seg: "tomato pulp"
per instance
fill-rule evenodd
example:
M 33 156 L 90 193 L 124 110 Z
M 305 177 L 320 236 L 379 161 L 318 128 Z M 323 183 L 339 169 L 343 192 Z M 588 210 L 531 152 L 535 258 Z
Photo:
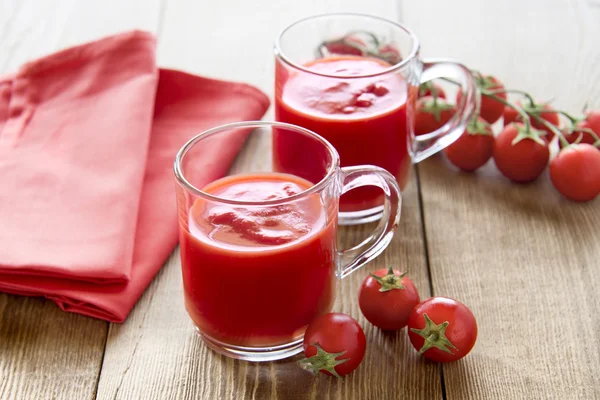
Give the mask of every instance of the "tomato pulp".
M 335 210 L 327 212 L 318 194 L 304 196 L 296 201 L 278 205 L 243 206 L 214 203 L 199 197 L 190 208 L 187 226 L 179 228 L 186 310 L 200 331 L 223 343 L 240 346 L 272 346 L 288 343 L 300 338 L 311 321 L 318 316 L 330 311 L 334 300 L 336 279 L 334 266 L 336 257 L 336 233 Z M 305 180 L 291 175 L 275 173 L 230 176 L 209 184 L 203 191 L 225 199 L 259 202 L 286 198 L 310 188 L 311 184 Z
M 276 72 L 276 92 L 275 111 L 277 120 L 306 128 L 322 136 L 336 148 L 339 154 L 342 166 L 362 165 L 367 164 L 379 166 L 387 170 L 395 176 L 401 188 L 406 185 L 411 163 L 408 147 L 407 102 L 416 100 L 416 91 L 400 75 L 391 73 L 367 77 L 362 76 L 381 72 L 391 66 L 384 61 L 372 58 L 349 56 L 323 58 L 304 65 L 314 73 L 290 71 L 278 61 Z M 356 189 L 342 196 L 340 203 L 340 211 L 357 211 L 371 208 L 382 204 L 383 194 L 378 188 L 369 187 Z M 278 138 L 289 141 L 287 148 L 303 148 L 292 143 L 300 136 L 291 136 Z M 310 169 L 311 154 L 304 154 L 301 160 Z M 357 78 L 337 78 L 318 74 L 332 75 L 361 76 Z

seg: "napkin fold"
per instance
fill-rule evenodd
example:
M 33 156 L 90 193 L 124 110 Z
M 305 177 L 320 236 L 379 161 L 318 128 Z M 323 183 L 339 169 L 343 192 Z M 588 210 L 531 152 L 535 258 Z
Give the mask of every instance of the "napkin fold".
M 149 33 L 133 31 L 68 49 L 24 65 L 16 74 L 0 79 L 0 291 L 24 295 L 46 296 L 64 310 L 121 323 L 177 244 L 178 230 L 172 167 L 176 152 L 192 136 L 214 126 L 235 121 L 260 119 L 269 107 L 269 100 L 261 91 L 248 85 L 203 78 L 177 71 L 157 68 L 155 61 L 155 38 Z M 203 149 L 208 169 L 202 172 L 207 183 L 224 175 L 243 144 L 244 138 L 236 137 L 218 145 L 219 151 Z

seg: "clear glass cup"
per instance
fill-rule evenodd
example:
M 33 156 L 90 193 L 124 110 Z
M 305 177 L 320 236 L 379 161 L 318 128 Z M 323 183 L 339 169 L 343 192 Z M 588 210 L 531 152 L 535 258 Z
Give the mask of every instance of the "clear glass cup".
M 340 155 L 342 166 L 369 164 L 381 167 L 394 174 L 402 190 L 406 185 L 412 163 L 421 161 L 447 146 L 459 137 L 475 109 L 477 99 L 475 85 L 468 69 L 460 64 L 449 60 L 420 60 L 419 55 L 419 43 L 414 33 L 402 25 L 379 17 L 357 14 L 327 14 L 302 19 L 285 28 L 277 38 L 274 49 L 276 61 L 275 86 L 275 120 L 304 127 L 322 136 L 334 146 Z M 419 84 L 440 77 L 452 78 L 460 83 L 464 96 L 460 99 L 455 116 L 439 129 L 426 135 L 416 136 L 413 131 L 415 107 Z M 339 224 L 356 224 L 376 220 L 382 216 L 382 193 L 375 188 L 362 188 L 341 198 Z M 300 168 L 311 161 L 306 158 L 297 160 Z
M 374 166 L 357 166 L 341 168 L 338 154 L 331 144 L 307 129 L 278 122 L 240 122 L 217 127 L 195 136 L 183 146 L 177 154 L 174 167 L 180 234 L 180 247 L 186 308 L 198 332 L 209 347 L 222 354 L 235 358 L 256 361 L 265 361 L 285 358 L 301 351 L 303 335 L 307 325 L 318 315 L 330 312 L 335 298 L 336 282 L 379 255 L 388 245 L 399 222 L 402 197 L 397 182 L 389 172 Z M 376 186 L 384 192 L 384 215 L 371 235 L 355 247 L 344 250 L 337 249 L 338 202 L 342 194 L 362 186 Z M 225 177 L 219 179 L 207 177 L 207 155 L 230 148 L 233 143 L 239 143 L 250 133 L 248 148 L 237 160 Z M 297 157 L 311 157 L 311 168 L 307 170 L 294 170 Z

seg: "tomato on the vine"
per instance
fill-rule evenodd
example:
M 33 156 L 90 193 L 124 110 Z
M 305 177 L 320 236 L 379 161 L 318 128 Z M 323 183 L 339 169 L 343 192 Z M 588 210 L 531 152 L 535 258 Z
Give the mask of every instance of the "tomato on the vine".
M 394 65 L 402 61 L 402 57 L 400 52 L 397 47 L 393 44 L 388 43 L 388 44 L 381 44 L 377 50 L 378 56 L 386 61 L 392 65 Z
M 454 105 L 448 103 L 442 98 L 435 99 L 432 97 L 429 96 L 418 99 L 415 115 L 414 128 L 415 135 L 422 135 L 430 133 L 438 129 L 450 120 L 457 110 Z
M 600 138 L 600 110 L 593 110 L 586 113 L 586 118 L 582 121 L 577 124 L 577 128 L 588 129 L 592 131 Z M 597 139 L 591 134 L 587 132 L 573 132 L 569 131 L 565 133 L 565 137 L 569 143 L 574 143 L 580 136 L 581 138 L 580 143 L 585 143 L 593 145 L 597 142 Z
M 418 98 L 419 97 L 421 98 L 426 96 L 435 97 L 434 94 L 439 98 L 446 99 L 446 94 L 444 90 L 441 86 L 430 81 L 423 83 L 419 86 Z
M 570 200 L 579 201 L 588 201 L 593 199 L 600 194 L 600 150 L 589 144 L 585 143 L 570 145 L 561 150 L 557 156 L 552 161 L 550 165 L 550 177 L 553 185 L 559 192 Z
M 366 340 L 363 330 L 356 320 L 344 313 L 328 313 L 318 317 L 309 324 L 304 336 L 304 351 L 306 358 L 298 362 L 302 367 L 311 371 L 316 374 L 320 371 L 328 375 L 339 377 L 348 374 L 357 368 L 363 359 L 366 347 Z
M 543 111 L 546 110 L 552 110 L 551 106 L 547 104 L 541 105 L 543 106 L 537 105 L 532 106 L 526 103 L 519 105 L 529 114 L 534 114 L 539 118 L 544 120 L 558 128 L 560 124 L 560 121 L 558 113 L 551 111 Z M 552 130 L 542 123 L 538 121 L 535 117 L 530 115 L 530 120 L 532 127 L 547 132 L 546 139 L 549 142 L 554 138 L 555 134 Z
M 323 45 L 330 54 L 343 55 L 351 55 L 360 56 L 364 55 L 366 47 L 366 43 L 359 37 L 355 35 L 347 35 L 340 39 L 327 42 L 326 41 Z
M 586 127 L 592 130 L 596 135 L 600 136 L 600 109 L 598 110 L 591 110 L 587 112 L 586 113 L 586 118 L 584 122 Z
M 550 152 L 547 141 L 542 138 L 543 132 L 537 130 L 533 128 L 528 129 L 521 123 L 514 123 L 507 126 L 495 140 L 493 155 L 494 160 L 497 167 L 504 176 L 516 182 L 525 183 L 535 180 L 544 170 L 547 166 L 550 154 Z
M 461 359 L 469 353 L 475 344 L 477 336 L 477 324 L 474 316 L 470 309 L 462 303 L 446 297 L 433 297 L 424 301 L 415 307 L 410 316 L 408 326 L 408 334 L 413 347 L 426 358 L 439 362 L 447 362 Z
M 444 149 L 444 152 L 451 163 L 461 169 L 468 172 L 473 172 L 486 163 L 493 156 L 494 140 L 495 142 L 491 127 L 486 121 L 481 118 L 475 120 L 471 120 L 467 125 L 466 129 L 457 140 Z
M 504 110 L 504 104 L 488 96 L 482 94 L 480 104 L 480 116 L 489 123 L 492 124 L 496 122 L 503 114 Z M 480 89 L 489 91 L 504 90 L 504 86 L 498 79 L 493 76 L 474 74 L 474 77 L 476 84 Z M 496 93 L 495 96 L 503 100 L 507 99 L 506 93 Z M 456 103 L 460 103 L 462 96 L 462 92 L 458 91 Z
M 390 267 L 389 269 L 381 269 L 376 271 L 365 278 L 360 288 L 359 295 L 359 306 L 363 314 L 368 321 L 379 328 L 385 330 L 397 330 L 402 328 L 407 325 L 410 313 L 420 300 L 417 289 L 409 277 Z
M 506 126 L 513 122 L 516 122 L 519 118 L 519 114 L 513 107 L 505 106 L 503 113 L 503 125 Z

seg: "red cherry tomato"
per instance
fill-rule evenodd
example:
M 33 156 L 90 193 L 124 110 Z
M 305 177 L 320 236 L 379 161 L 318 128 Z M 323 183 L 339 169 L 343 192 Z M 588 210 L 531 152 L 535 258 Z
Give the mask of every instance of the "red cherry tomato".
M 517 121 L 519 117 L 519 113 L 513 108 L 508 106 L 505 106 L 503 114 L 503 122 L 504 126 L 506 126 L 513 122 Z
M 351 55 L 360 56 L 364 55 L 364 49 L 366 49 L 366 45 L 364 41 L 360 38 L 354 35 L 347 35 L 340 39 L 326 42 L 323 44 L 329 53 L 339 55 Z
M 600 136 L 600 110 L 591 110 L 587 112 L 586 113 L 586 120 L 587 126 L 599 136 Z
M 542 106 L 531 107 L 526 104 L 520 105 L 525 111 L 529 113 L 533 112 L 540 118 L 559 128 L 560 122 L 559 115 L 555 112 L 546 112 L 542 110 L 550 110 L 553 108 L 549 105 L 545 104 Z M 542 123 L 537 121 L 536 118 L 530 116 L 531 125 L 535 128 L 541 130 L 545 131 L 547 134 L 545 138 L 549 142 L 553 139 L 555 135 L 553 131 L 547 127 Z
M 494 139 L 493 133 L 490 125 L 482 118 L 478 118 L 476 122 L 469 122 L 465 131 L 457 140 L 444 149 L 444 152 L 451 163 L 464 171 L 471 172 L 476 170 L 487 162 L 493 156 Z
M 496 165 L 500 172 L 508 178 L 516 182 L 523 183 L 529 182 L 535 180 L 544 170 L 547 166 L 550 154 L 548 144 L 542 137 L 539 131 L 532 128 L 530 131 L 526 131 L 523 123 L 515 123 L 507 126 L 495 140 L 493 156 Z
M 444 90 L 440 85 L 430 82 L 430 81 L 420 85 L 419 89 L 419 93 L 418 95 L 420 98 L 428 96 L 433 97 L 433 92 L 435 88 L 435 90 L 438 98 L 446 99 L 446 94 Z
M 317 317 L 307 328 L 304 338 L 304 351 L 306 358 L 300 362 L 306 368 L 316 373 L 320 371 L 326 374 L 339 377 L 348 374 L 357 368 L 363 359 L 366 347 L 366 339 L 362 329 L 356 320 L 346 314 L 338 313 L 329 313 Z
M 467 306 L 460 302 L 446 297 L 434 297 L 424 301 L 415 307 L 410 316 L 408 326 L 408 334 L 413 347 L 425 357 L 436 362 L 448 362 L 460 359 L 467 355 L 475 344 L 477 336 L 477 325 L 474 315 Z
M 589 144 L 575 144 L 562 149 L 559 153 L 552 161 L 550 165 L 550 177 L 553 185 L 559 192 L 570 200 L 579 201 L 588 201 L 593 199 L 600 194 L 600 150 Z
M 410 313 L 420 300 L 418 292 L 411 279 L 398 271 L 391 268 L 387 269 L 381 269 L 376 271 L 365 278 L 361 286 L 359 294 L 359 306 L 366 319 L 374 325 L 383 330 L 397 330 L 402 328 L 407 325 Z
M 415 116 L 415 124 L 414 131 L 416 135 L 421 135 L 433 132 L 441 127 L 450 120 L 456 111 L 456 108 L 442 99 L 437 99 L 437 102 L 431 97 L 418 98 Z
M 480 116 L 489 123 L 492 124 L 496 122 L 503 114 L 504 110 L 504 104 L 487 96 L 483 95 L 481 97 Z M 481 76 L 475 75 L 474 77 L 477 85 L 479 88 L 491 91 L 492 90 L 503 90 L 504 86 L 496 77 L 483 75 Z M 494 96 L 506 100 L 507 96 L 506 93 L 498 93 Z M 462 92 L 459 90 L 457 97 L 457 104 L 460 103 L 462 96 Z
M 401 53 L 398 49 L 394 44 L 384 44 L 379 47 L 378 52 L 379 57 L 385 60 L 392 65 L 394 65 L 402 61 Z
M 600 110 L 593 110 L 586 113 L 586 119 L 578 123 L 577 126 L 579 128 L 584 128 L 592 130 L 600 139 Z M 594 145 L 596 141 L 596 138 L 588 132 L 569 132 L 564 135 L 569 143 L 575 143 L 579 136 L 581 136 L 581 140 L 580 143 L 585 143 Z

